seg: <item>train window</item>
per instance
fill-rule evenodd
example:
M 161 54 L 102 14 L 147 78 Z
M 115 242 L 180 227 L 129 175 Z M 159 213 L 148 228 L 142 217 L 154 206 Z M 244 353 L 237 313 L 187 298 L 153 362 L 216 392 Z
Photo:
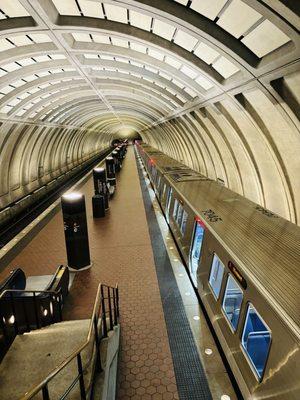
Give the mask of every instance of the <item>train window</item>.
M 219 298 L 224 271 L 224 266 L 216 254 L 214 254 L 211 270 L 209 279 L 209 283 L 216 298 L 217 299 Z
M 261 317 L 255 309 L 251 303 L 248 306 L 245 323 L 242 336 L 242 345 L 259 379 L 261 379 L 264 371 L 267 360 L 268 355 L 271 342 L 271 333 L 269 329 Z
M 232 327 L 235 331 L 237 327 L 240 313 L 240 309 L 243 298 L 243 292 L 233 277 L 230 274 L 227 281 L 227 283 L 222 307 L 225 312 L 225 314 Z
M 165 188 L 166 185 L 162 183 L 159 189 L 159 198 L 162 200 L 164 194 Z
M 178 210 L 176 218 L 176 221 L 179 227 L 180 227 L 182 219 L 183 212 L 183 208 L 179 203 L 178 208 Z
M 183 211 L 182 219 L 180 229 L 182 235 L 184 235 L 186 227 L 188 217 L 188 213 L 184 210 Z
M 167 196 L 166 209 L 166 216 L 168 223 L 169 221 L 170 205 L 171 204 L 172 192 L 172 188 L 170 188 L 169 187 Z
M 196 221 L 195 224 L 193 240 L 192 248 L 190 256 L 190 265 L 191 273 L 194 283 L 196 283 L 197 279 L 197 270 L 202 248 L 204 233 L 204 227 L 201 222 Z
M 158 176 L 157 179 L 157 189 L 159 189 L 160 184 L 161 180 L 161 176 Z
M 179 203 L 177 199 L 175 199 L 174 203 L 173 212 L 173 217 L 175 221 L 176 219 L 178 208 Z
M 159 193 L 159 190 L 161 181 L 161 177 L 157 174 L 156 186 L 155 190 L 156 188 L 156 193 Z
M 156 176 L 157 172 L 156 168 L 153 166 L 152 165 L 151 173 L 153 182 L 154 181 L 155 181 Z

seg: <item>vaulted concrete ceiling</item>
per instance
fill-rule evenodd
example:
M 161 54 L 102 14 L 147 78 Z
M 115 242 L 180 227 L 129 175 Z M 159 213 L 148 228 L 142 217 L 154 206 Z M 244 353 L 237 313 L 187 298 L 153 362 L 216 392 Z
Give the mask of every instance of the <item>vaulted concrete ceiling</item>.
M 35 147 L 36 161 L 31 163 L 35 171 L 25 178 L 14 172 L 14 180 L 9 171 L 0 178 L 0 200 L 3 206 L 31 188 L 41 184 L 57 171 L 80 162 L 100 148 L 106 146 L 114 136 L 133 131 L 140 132 L 144 140 L 214 179 L 218 179 L 233 190 L 297 223 L 300 219 L 299 116 L 300 81 L 299 66 L 299 5 L 289 0 L 121 0 L 109 1 L 87 0 L 0 0 L 0 119 L 2 123 L 0 143 L 0 165 L 11 166 L 12 155 L 16 160 L 16 149 L 28 158 Z M 80 134 L 86 138 L 74 144 L 70 155 L 70 144 L 61 145 L 60 153 L 54 150 L 48 155 L 45 179 L 39 175 L 42 149 L 55 142 L 52 137 L 70 137 L 69 144 Z M 24 160 L 14 165 L 20 168 Z

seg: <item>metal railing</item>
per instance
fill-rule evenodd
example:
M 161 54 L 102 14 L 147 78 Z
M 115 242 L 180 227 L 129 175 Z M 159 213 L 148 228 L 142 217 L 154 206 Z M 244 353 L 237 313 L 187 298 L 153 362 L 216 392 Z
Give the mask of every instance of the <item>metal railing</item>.
M 45 290 L 31 290 L 9 289 L 4 290 L 0 296 L 0 330 L 4 339 L 0 348 L 0 356 L 3 357 L 14 339 L 17 335 L 26 332 L 46 326 L 62 320 L 62 301 L 61 287 L 57 291 Z
M 93 372 L 89 383 L 87 386 L 84 377 L 90 366 L 94 369 L 92 364 L 95 359 L 95 370 L 102 371 L 100 353 L 100 343 L 103 338 L 108 336 L 108 330 L 113 330 L 114 326 L 118 324 L 119 314 L 119 301 L 118 286 L 112 287 L 103 284 L 99 284 L 87 335 L 86 341 L 60 364 L 60 365 L 52 370 L 45 379 L 28 391 L 20 400 L 28 400 L 41 393 L 43 400 L 50 400 L 50 395 L 49 386 L 54 378 L 64 371 L 67 366 L 69 366 L 72 361 L 76 361 L 77 367 L 77 373 L 74 379 L 59 398 L 56 397 L 56 400 L 65 400 L 69 394 L 78 383 L 79 385 L 81 400 L 86 400 L 89 392 L 92 388 L 93 382 Z M 88 349 L 91 344 L 92 348 L 87 362 L 83 366 L 82 357 L 83 351 Z

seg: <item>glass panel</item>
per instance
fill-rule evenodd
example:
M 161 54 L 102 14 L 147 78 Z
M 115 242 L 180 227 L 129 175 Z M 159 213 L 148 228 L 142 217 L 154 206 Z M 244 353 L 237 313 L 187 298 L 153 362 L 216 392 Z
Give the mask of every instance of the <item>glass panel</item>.
M 182 219 L 181 223 L 180 230 L 182 234 L 183 235 L 184 235 L 186 227 L 188 217 L 188 213 L 184 210 L 183 211 Z
M 152 178 L 154 182 L 156 177 L 157 171 L 156 169 L 153 165 L 152 167 Z
M 246 317 L 242 338 L 242 345 L 257 374 L 259 378 L 261 378 L 265 367 L 270 346 L 271 342 L 271 333 L 267 326 L 255 309 L 252 304 L 249 304 Z
M 159 189 L 161 181 L 161 178 L 158 174 L 157 176 L 157 180 L 156 191 L 158 194 L 159 190 Z
M 236 330 L 238 323 L 240 313 L 240 309 L 243 297 L 243 293 L 237 282 L 235 280 L 231 275 L 229 275 L 226 287 L 223 303 L 223 309 L 227 318 L 234 330 Z
M 219 298 L 222 281 L 224 272 L 224 266 L 216 254 L 214 254 L 211 271 L 210 274 L 209 283 L 217 299 Z
M 176 219 L 178 207 L 178 203 L 179 204 L 177 199 L 175 199 L 174 204 L 173 213 L 173 217 L 175 221 Z
M 197 270 L 200 257 L 201 253 L 202 246 L 204 234 L 204 228 L 199 222 L 195 222 L 195 229 L 191 254 L 190 261 L 190 265 L 192 277 L 195 283 L 196 283 L 197 279 Z
M 178 207 L 178 211 L 177 214 L 176 221 L 179 227 L 180 227 L 182 218 L 183 210 L 182 206 L 179 203 Z
M 166 210 L 166 216 L 168 223 L 169 221 L 170 207 L 172 195 L 172 188 L 169 188 L 167 197 Z
M 166 184 L 164 184 L 161 191 L 160 196 L 161 199 L 163 199 L 165 194 L 166 188 Z

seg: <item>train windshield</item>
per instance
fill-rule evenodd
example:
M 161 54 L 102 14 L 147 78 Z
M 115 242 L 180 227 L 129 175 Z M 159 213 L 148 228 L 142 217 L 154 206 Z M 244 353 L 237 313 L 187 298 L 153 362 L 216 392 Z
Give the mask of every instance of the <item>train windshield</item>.
M 252 304 L 249 304 L 246 317 L 242 338 L 242 345 L 259 379 L 261 379 L 264 371 L 267 360 L 268 355 L 271 342 L 271 333 L 269 329 L 263 320 L 260 316 L 255 309 Z
M 227 281 L 227 283 L 222 307 L 225 312 L 225 314 L 234 331 L 236 330 L 238 323 L 240 312 L 241 305 L 243 297 L 243 292 L 233 277 L 230 274 Z
M 204 227 L 200 224 L 201 223 L 196 221 L 194 231 L 193 241 L 192 248 L 190 255 L 190 266 L 191 276 L 195 285 L 197 285 L 197 270 L 200 257 L 202 248 L 204 233 Z

